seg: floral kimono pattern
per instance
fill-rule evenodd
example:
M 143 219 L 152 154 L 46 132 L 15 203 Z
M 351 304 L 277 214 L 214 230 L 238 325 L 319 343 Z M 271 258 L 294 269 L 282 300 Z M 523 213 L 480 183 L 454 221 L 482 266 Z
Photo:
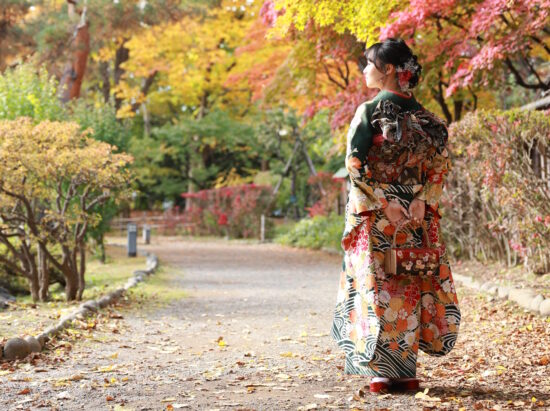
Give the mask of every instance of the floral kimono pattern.
M 348 131 L 346 160 L 351 186 L 346 207 L 345 226 L 341 244 L 345 252 L 331 331 L 331 336 L 346 354 L 345 373 L 397 378 L 415 377 L 418 348 L 432 356 L 443 356 L 451 351 L 457 339 L 461 316 L 448 258 L 440 231 L 438 204 L 445 177 L 451 166 L 446 145 L 448 136 L 445 122 L 423 108 L 407 112 L 389 98 L 371 102 L 370 113 L 368 103 L 359 107 Z M 414 198 L 425 199 L 426 207 L 424 222 L 431 244 L 440 250 L 440 268 L 430 277 L 386 274 L 384 270 L 384 251 L 391 246 L 396 227 L 389 222 L 383 211 L 390 200 L 396 200 L 407 209 Z M 396 247 L 425 247 L 422 228 L 400 227 L 396 237 Z

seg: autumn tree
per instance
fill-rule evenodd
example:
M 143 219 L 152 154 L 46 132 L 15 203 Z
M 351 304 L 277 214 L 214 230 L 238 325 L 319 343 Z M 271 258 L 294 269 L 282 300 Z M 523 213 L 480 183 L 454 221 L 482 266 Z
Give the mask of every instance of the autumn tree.
M 88 229 L 97 225 L 100 219 L 98 207 L 111 199 L 119 200 L 127 198 L 131 176 L 127 168 L 132 159 L 127 154 L 113 154 L 113 146 L 93 139 L 89 131 L 81 132 L 79 124 L 47 121 L 34 125 L 30 119 L 22 117 L 12 121 L 0 121 L 0 242 L 9 252 L 0 255 L 0 262 L 8 269 L 26 277 L 29 281 L 32 296 L 34 300 L 47 298 L 50 265 L 63 274 L 66 282 L 66 300 L 81 299 L 85 286 L 86 252 L 85 237 Z
M 548 44 L 550 4 L 545 0 L 506 2 L 492 0 L 461 2 L 454 1 L 446 2 L 402 1 L 390 3 L 386 2 L 350 0 L 338 3 L 326 1 L 303 0 L 297 1 L 273 0 L 273 9 L 279 12 L 274 21 L 274 35 L 284 35 L 307 31 L 308 27 L 330 27 L 341 34 L 351 33 L 368 46 L 387 37 L 398 36 L 406 39 L 418 55 L 423 65 L 423 78 L 417 94 L 429 100 L 433 99 L 449 122 L 460 119 L 464 110 L 475 110 L 481 102 L 494 105 L 493 92 L 503 85 L 509 84 L 509 76 L 513 79 L 516 85 L 527 90 L 543 92 L 550 87 L 550 83 L 544 70 L 544 63 L 550 53 Z

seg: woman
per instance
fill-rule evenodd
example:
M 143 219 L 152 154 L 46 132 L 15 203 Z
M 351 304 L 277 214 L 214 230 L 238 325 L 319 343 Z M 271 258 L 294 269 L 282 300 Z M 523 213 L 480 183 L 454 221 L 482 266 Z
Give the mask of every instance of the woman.
M 403 40 L 391 38 L 370 47 L 365 53 L 368 63 L 364 71 L 367 87 L 381 89 L 375 97 L 359 106 L 351 123 L 347 137 L 346 163 L 351 185 L 347 204 L 342 246 L 345 252 L 331 334 L 346 354 L 344 373 L 371 376 L 369 391 L 419 390 L 419 381 L 416 377 L 416 361 L 418 349 L 434 356 L 446 355 L 453 347 L 457 337 L 461 317 L 451 272 L 440 231 L 438 203 L 450 162 L 447 148 L 447 128 L 444 122 L 419 104 L 410 90 L 418 83 L 421 68 L 416 57 Z M 429 277 L 414 275 L 393 275 L 385 272 L 384 251 L 391 246 L 395 235 L 395 247 L 403 248 L 426 247 L 423 229 L 428 233 L 431 246 L 440 249 L 440 267 Z

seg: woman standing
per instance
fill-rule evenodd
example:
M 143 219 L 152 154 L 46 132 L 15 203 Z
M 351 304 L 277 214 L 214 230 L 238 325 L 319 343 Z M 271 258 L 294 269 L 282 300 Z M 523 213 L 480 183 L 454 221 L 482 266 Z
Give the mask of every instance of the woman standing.
M 419 389 L 419 382 L 416 378 L 416 359 L 419 348 L 430 355 L 439 356 L 447 354 L 453 347 L 457 338 L 461 316 L 447 255 L 440 231 L 438 204 L 450 162 L 446 146 L 448 133 L 445 122 L 421 106 L 410 91 L 418 82 L 421 69 L 416 57 L 403 40 L 391 38 L 369 47 L 365 53 L 368 63 L 364 71 L 367 87 L 381 89 L 375 97 L 359 106 L 351 123 L 347 137 L 346 163 L 351 185 L 347 204 L 342 246 L 345 251 L 331 335 L 345 352 L 345 373 L 370 376 L 370 392 Z M 430 276 L 388 274 L 385 270 L 385 250 L 391 247 L 405 248 L 426 247 L 423 229 L 427 232 L 432 247 L 440 249 L 440 267 Z

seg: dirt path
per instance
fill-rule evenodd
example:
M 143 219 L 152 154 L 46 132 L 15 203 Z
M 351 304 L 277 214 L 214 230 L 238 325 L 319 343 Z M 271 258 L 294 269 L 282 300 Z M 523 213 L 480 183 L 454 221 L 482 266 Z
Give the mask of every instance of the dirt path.
M 439 359 L 420 354 L 418 374 L 428 392 L 424 399 L 406 395 L 354 397 L 353 392 L 368 381 L 363 377 L 343 375 L 343 356 L 329 335 L 342 257 L 319 252 L 292 249 L 271 244 L 255 245 L 222 241 L 192 241 L 173 238 L 155 239 L 147 249 L 156 253 L 165 269 L 176 270 L 178 275 L 171 288 L 187 290 L 189 296 L 161 308 L 118 310 L 109 316 L 102 315 L 89 333 L 93 338 L 78 339 L 72 344 L 59 344 L 52 352 L 0 372 L 0 402 L 7 409 L 103 410 L 108 409 L 156 410 L 175 409 L 239 409 L 270 410 L 301 409 L 450 409 L 550 409 L 550 323 L 509 305 L 458 287 L 463 321 L 457 346 L 450 355 Z

